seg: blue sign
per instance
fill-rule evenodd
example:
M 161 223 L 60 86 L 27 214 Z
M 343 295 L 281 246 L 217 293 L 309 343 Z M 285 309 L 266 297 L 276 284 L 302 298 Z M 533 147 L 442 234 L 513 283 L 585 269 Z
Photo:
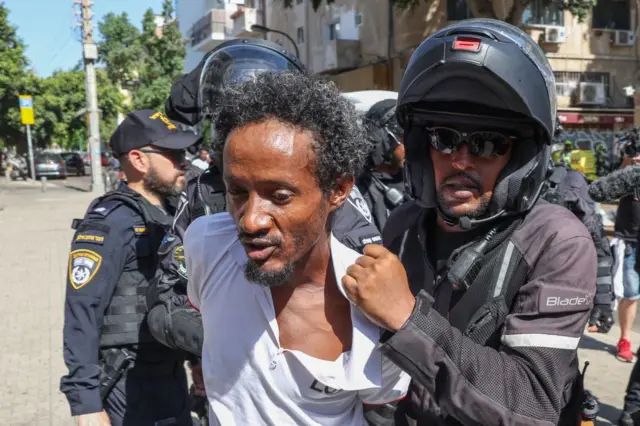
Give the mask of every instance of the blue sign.
M 31 97 L 25 97 L 21 96 L 19 99 L 19 104 L 20 108 L 33 108 L 33 101 Z

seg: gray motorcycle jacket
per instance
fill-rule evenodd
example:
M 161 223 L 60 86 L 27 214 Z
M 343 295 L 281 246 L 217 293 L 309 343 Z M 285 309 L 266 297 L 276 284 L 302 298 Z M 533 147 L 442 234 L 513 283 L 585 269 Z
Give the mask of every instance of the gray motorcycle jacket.
M 435 272 L 426 255 L 429 232 L 425 225 L 427 214 L 434 214 L 409 201 L 392 212 L 383 235 L 384 245 L 399 256 L 406 270 L 410 286 L 416 297 L 416 307 L 404 326 L 395 333 L 386 332 L 381 338 L 380 351 L 414 378 L 405 404 L 418 420 L 418 425 L 476 425 L 491 426 L 506 425 L 549 426 L 563 423 L 567 405 L 580 395 L 575 391 L 578 374 L 577 347 L 592 308 L 596 281 L 596 252 L 590 234 L 583 224 L 567 209 L 540 200 L 520 221 L 507 239 L 486 256 L 476 279 L 457 302 L 437 311 L 435 306 L 444 292 L 435 288 Z

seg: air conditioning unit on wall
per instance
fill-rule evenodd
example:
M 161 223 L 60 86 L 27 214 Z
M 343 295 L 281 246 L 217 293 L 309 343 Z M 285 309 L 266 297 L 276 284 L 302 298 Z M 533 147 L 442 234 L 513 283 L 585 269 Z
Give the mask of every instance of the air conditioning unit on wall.
M 633 31 L 617 30 L 612 35 L 612 44 L 616 46 L 633 46 L 635 39 L 635 35 Z
M 551 44 L 558 44 L 566 42 L 566 32 L 564 27 L 558 26 L 549 26 L 544 28 L 544 42 Z
M 579 88 L 578 104 L 595 105 L 602 105 L 606 103 L 606 97 L 604 84 L 602 83 L 581 82 Z

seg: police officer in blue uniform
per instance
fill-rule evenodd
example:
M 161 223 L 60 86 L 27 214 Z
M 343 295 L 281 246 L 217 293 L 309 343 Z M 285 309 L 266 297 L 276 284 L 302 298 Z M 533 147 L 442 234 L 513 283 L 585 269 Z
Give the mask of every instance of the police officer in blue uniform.
M 69 257 L 65 310 L 64 339 L 64 359 L 69 371 L 61 380 L 60 389 L 67 396 L 72 414 L 80 425 L 192 425 L 185 372 L 183 367 L 184 355 L 158 343 L 151 335 L 146 324 L 146 291 L 157 267 L 157 251 L 167 229 L 171 226 L 173 212 L 166 199 L 184 189 L 185 149 L 197 141 L 198 135 L 181 130 L 161 112 L 144 110 L 131 113 L 115 131 L 110 141 L 112 152 L 120 161 L 127 178 L 116 190 L 93 201 L 83 219 L 74 221 L 75 232 Z

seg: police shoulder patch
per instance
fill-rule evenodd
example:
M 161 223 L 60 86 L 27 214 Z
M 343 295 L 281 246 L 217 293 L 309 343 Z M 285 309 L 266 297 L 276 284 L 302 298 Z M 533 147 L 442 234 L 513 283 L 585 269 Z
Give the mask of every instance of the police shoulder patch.
M 184 262 L 184 247 L 181 245 L 174 248 L 173 255 L 174 259 L 178 262 Z
M 180 276 L 185 279 L 189 279 L 188 278 L 185 262 L 184 253 L 184 247 L 181 245 L 176 247 L 173 251 L 173 258 L 177 266 L 177 271 Z
M 102 245 L 105 240 L 105 236 L 99 234 L 94 232 L 84 232 L 82 233 L 78 232 L 74 240 L 75 243 L 90 243 Z
M 358 188 L 354 186 L 351 191 L 348 200 L 364 217 L 370 224 L 372 221 L 372 216 L 367 204 Z
M 148 230 L 146 226 L 142 225 L 137 225 L 132 229 L 134 229 L 134 233 L 139 236 L 142 235 L 144 235 L 148 233 Z
M 102 203 L 100 203 L 91 210 L 89 214 L 96 214 L 103 217 L 106 217 L 118 207 L 123 204 L 122 201 L 116 200 L 109 200 Z
M 69 258 L 68 273 L 69 281 L 72 287 L 77 290 L 85 286 L 93 279 L 100 268 L 102 263 L 102 256 L 94 251 L 85 249 L 79 249 L 71 252 Z

